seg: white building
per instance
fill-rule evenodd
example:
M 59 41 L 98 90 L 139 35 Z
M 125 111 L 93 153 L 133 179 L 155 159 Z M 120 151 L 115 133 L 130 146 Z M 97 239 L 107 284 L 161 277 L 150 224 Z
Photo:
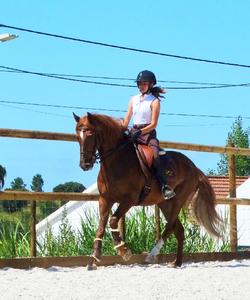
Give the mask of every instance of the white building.
M 77 232 L 80 228 L 81 222 L 84 218 L 85 214 L 88 213 L 93 212 L 94 214 L 98 214 L 98 201 L 69 201 L 37 224 L 36 227 L 37 240 L 40 241 L 44 238 L 46 231 L 51 228 L 53 235 L 57 236 L 58 234 L 64 211 L 66 210 L 67 214 L 67 218 L 74 231 Z M 98 194 L 97 184 L 95 183 L 86 189 L 83 193 Z

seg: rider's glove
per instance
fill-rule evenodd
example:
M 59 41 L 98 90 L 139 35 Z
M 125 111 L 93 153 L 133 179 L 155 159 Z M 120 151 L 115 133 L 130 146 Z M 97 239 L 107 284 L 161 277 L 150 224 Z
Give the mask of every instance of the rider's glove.
M 142 131 L 140 130 L 141 129 L 137 130 L 131 133 L 131 139 L 134 140 L 135 140 L 141 135 Z

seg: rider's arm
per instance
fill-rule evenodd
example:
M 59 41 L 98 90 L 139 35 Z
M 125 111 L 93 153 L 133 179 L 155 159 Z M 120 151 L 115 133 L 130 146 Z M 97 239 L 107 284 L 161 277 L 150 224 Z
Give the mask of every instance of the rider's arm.
M 142 129 L 141 130 L 142 134 L 143 134 L 147 133 L 151 131 L 157 127 L 158 120 L 160 112 L 160 101 L 159 99 L 155 99 L 151 104 L 152 114 L 151 119 L 151 123 L 147 126 Z
M 128 109 L 122 123 L 123 128 L 126 129 L 127 129 L 127 128 L 132 116 L 132 98 L 129 102 Z

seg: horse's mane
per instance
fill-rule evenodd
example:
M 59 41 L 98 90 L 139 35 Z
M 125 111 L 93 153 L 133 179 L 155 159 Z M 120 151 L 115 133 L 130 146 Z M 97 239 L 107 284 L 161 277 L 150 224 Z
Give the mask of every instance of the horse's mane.
M 91 114 L 91 120 L 90 125 L 95 127 L 95 131 L 101 133 L 102 137 L 105 141 L 106 142 L 110 144 L 114 143 L 118 141 L 123 137 L 124 131 L 123 127 L 122 126 L 121 120 L 119 119 L 114 118 L 107 115 L 99 114 Z

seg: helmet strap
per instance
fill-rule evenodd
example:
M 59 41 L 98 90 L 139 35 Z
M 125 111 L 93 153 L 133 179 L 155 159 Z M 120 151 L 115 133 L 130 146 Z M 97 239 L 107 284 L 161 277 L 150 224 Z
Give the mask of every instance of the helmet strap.
M 144 94 L 149 94 L 151 91 L 153 87 L 153 83 L 151 81 L 150 84 L 146 93 Z

